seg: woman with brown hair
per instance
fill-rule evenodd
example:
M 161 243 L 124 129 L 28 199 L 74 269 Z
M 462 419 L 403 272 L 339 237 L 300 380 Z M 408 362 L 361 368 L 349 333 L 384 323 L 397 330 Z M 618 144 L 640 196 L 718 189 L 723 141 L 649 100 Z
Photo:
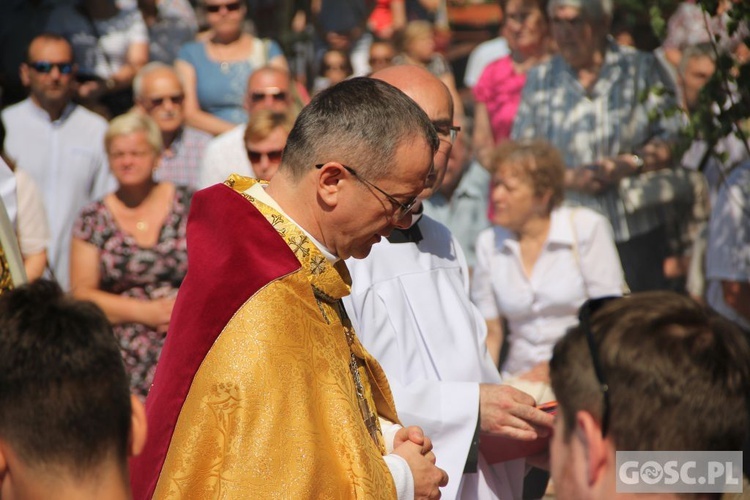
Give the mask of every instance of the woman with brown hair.
M 491 199 L 494 206 L 493 227 L 481 232 L 476 245 L 477 260 L 471 289 L 472 297 L 488 323 L 488 349 L 497 362 L 502 342 L 507 341 L 510 345 L 507 357 L 501 367 L 503 374 L 536 383 L 548 384 L 548 363 L 555 343 L 569 327 L 577 323 L 577 310 L 587 298 L 621 294 L 624 287 L 623 275 L 609 224 L 603 216 L 588 208 L 563 206 L 565 167 L 560 153 L 545 141 L 534 140 L 524 142 L 506 141 L 493 152 L 490 168 L 493 177 Z M 507 319 L 508 331 L 502 332 L 502 318 Z M 541 394 L 532 394 L 540 402 Z

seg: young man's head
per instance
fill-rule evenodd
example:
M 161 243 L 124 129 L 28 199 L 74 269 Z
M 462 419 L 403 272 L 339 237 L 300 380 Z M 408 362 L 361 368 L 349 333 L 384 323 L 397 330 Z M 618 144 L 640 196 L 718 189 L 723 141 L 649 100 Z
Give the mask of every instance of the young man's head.
M 750 392 L 750 348 L 746 339 L 736 328 L 718 316 L 708 314 L 688 297 L 669 292 L 649 292 L 612 300 L 598 308 L 587 303 L 581 310 L 581 324 L 568 332 L 555 347 L 550 366 L 551 384 L 560 405 L 551 449 L 552 475 L 559 499 L 609 498 L 615 494 L 615 451 L 719 451 L 740 449 L 748 430 L 748 396 Z
M 128 491 L 127 456 L 139 452 L 145 441 L 145 417 L 141 403 L 131 396 L 127 378 L 119 349 L 106 316 L 93 303 L 77 301 L 64 295 L 58 285 L 49 281 L 40 280 L 0 295 L 0 497 L 28 498 L 45 494 L 60 498 L 73 492 L 78 497 L 107 495 L 121 497 Z

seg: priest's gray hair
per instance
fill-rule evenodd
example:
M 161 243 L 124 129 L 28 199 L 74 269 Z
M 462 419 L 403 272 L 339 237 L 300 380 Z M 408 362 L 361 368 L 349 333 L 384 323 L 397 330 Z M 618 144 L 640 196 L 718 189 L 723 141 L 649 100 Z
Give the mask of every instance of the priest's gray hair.
M 354 168 L 368 179 L 378 179 L 390 173 L 394 167 L 396 151 L 400 145 L 425 141 L 435 154 L 439 144 L 439 139 L 431 122 L 423 110 L 408 96 L 390 84 L 371 78 L 359 77 L 346 80 L 319 93 L 312 100 L 300 113 L 288 137 L 280 169 L 287 169 L 297 181 L 318 164 L 329 162 L 338 162 Z

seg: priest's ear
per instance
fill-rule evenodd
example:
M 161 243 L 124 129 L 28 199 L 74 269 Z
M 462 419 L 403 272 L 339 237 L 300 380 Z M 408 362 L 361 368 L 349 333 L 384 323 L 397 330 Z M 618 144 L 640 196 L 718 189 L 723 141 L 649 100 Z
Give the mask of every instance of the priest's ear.
M 128 456 L 138 456 L 143 450 L 147 440 L 147 421 L 145 407 L 138 397 L 131 394 L 131 425 L 128 443 Z
M 315 165 L 318 170 L 317 183 L 317 189 L 319 198 L 327 205 L 333 207 L 339 203 L 339 199 L 342 188 L 346 184 L 348 173 L 345 166 L 337 162 L 327 162 L 329 163 Z

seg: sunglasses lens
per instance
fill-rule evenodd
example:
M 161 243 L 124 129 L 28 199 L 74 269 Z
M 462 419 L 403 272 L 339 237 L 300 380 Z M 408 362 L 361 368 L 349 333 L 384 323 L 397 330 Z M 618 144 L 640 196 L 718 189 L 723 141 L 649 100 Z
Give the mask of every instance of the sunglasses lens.
M 29 64 L 37 72 L 47 74 L 51 72 L 53 68 L 57 68 L 61 74 L 68 74 L 72 73 L 73 67 L 73 63 L 52 63 L 44 61 L 38 61 Z
M 279 150 L 277 151 L 273 151 L 268 153 L 268 157 L 269 161 L 275 163 L 281 161 L 282 153 L 283 152 Z
M 280 102 L 285 101 L 287 97 L 286 92 L 277 92 L 273 93 L 269 92 L 268 93 L 264 92 L 253 92 L 251 95 L 251 100 L 257 103 L 265 100 L 268 95 L 274 100 Z
M 263 153 L 263 152 L 252 151 L 248 149 L 247 152 L 251 163 L 260 163 L 264 155 L 267 157 L 269 162 L 273 163 L 277 163 L 281 161 L 283 150 L 277 150 Z
M 234 3 L 215 5 L 207 5 L 205 8 L 207 12 L 212 13 L 218 13 L 223 8 L 230 12 L 239 10 L 241 5 L 240 2 L 234 2 Z

